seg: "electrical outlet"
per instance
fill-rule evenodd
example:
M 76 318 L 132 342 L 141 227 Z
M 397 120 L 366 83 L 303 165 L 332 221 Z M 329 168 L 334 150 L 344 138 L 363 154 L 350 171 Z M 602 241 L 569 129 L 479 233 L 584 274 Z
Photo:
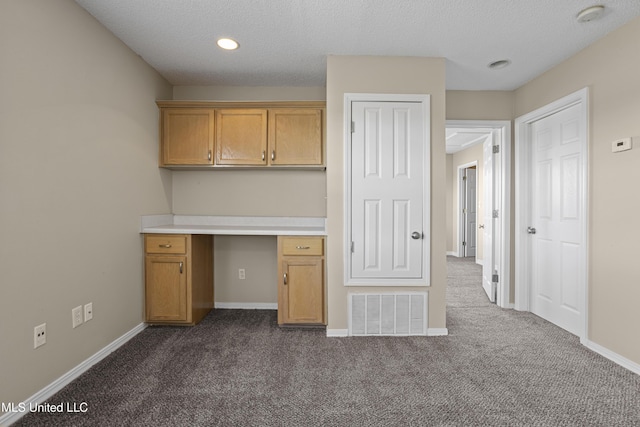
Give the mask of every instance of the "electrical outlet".
M 34 349 L 39 347 L 45 344 L 46 342 L 46 323 L 44 323 L 34 328 Z
M 83 323 L 83 306 L 79 306 L 72 309 L 72 327 L 75 328 L 79 326 Z
M 92 302 L 91 302 L 84 305 L 84 321 L 86 322 L 92 319 L 93 317 L 93 315 Z
M 246 276 L 245 275 L 245 270 L 244 268 L 240 268 L 238 271 L 238 276 L 240 280 L 245 280 Z

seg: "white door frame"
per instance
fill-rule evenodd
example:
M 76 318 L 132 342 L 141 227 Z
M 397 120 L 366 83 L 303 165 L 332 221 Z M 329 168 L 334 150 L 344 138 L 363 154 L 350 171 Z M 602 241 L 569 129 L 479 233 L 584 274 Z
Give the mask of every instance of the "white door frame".
M 531 247 L 526 228 L 530 225 L 531 207 L 531 174 L 528 149 L 532 141 L 531 124 L 536 121 L 572 106 L 577 105 L 581 106 L 580 121 L 585 138 L 582 142 L 582 181 L 581 208 L 585 218 L 582 233 L 584 245 L 582 256 L 584 269 L 583 273 L 584 283 L 582 303 L 583 323 L 581 342 L 585 342 L 588 336 L 587 330 L 588 324 L 588 216 L 588 141 L 589 137 L 588 128 L 588 88 L 584 88 L 516 119 L 515 124 L 515 265 L 516 274 L 515 279 L 515 310 L 531 311 Z
M 462 206 L 466 204 L 466 195 L 462 189 L 466 185 L 463 179 L 464 174 L 466 169 L 475 166 L 477 171 L 478 164 L 477 160 L 469 163 L 458 166 L 457 175 L 458 198 L 457 213 L 458 235 L 457 243 L 458 249 L 457 251 L 458 257 L 465 257 L 466 251 L 462 243 L 465 239 L 465 230 L 466 226 L 465 221 L 465 217 L 461 214 Z M 478 203 L 477 194 L 476 196 L 476 207 Z
M 345 173 L 344 226 L 344 286 L 430 286 L 431 278 L 431 152 L 431 113 L 430 94 L 385 94 L 363 93 L 344 93 L 344 169 Z M 355 279 L 351 277 L 351 241 L 352 235 L 351 224 L 351 213 L 352 186 L 351 177 L 352 163 L 351 142 L 352 106 L 352 102 L 409 102 L 420 103 L 424 114 L 423 121 L 423 133 L 425 140 L 425 147 L 422 162 L 424 174 L 423 211 L 423 237 L 422 277 L 418 279 Z
M 496 304 L 503 308 L 514 308 L 510 300 L 510 276 L 511 234 L 510 230 L 511 210 L 510 198 L 511 184 L 511 121 L 485 120 L 446 120 L 446 127 L 479 128 L 486 128 L 492 130 L 494 145 L 499 145 L 500 153 L 499 162 L 494 161 L 493 172 L 496 185 L 494 210 L 498 210 L 498 216 L 493 233 L 495 237 L 493 241 L 496 251 L 498 279 Z

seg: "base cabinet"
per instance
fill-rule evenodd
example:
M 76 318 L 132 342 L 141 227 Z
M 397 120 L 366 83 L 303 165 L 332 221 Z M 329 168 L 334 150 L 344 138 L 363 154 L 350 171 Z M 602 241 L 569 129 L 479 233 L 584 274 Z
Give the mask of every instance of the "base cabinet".
M 278 324 L 283 325 L 325 325 L 325 272 L 324 237 L 300 237 L 278 236 L 278 271 L 279 275 L 278 286 Z
M 145 321 L 149 323 L 194 325 L 203 319 L 213 307 L 213 274 L 212 235 L 177 235 L 147 234 L 145 238 Z

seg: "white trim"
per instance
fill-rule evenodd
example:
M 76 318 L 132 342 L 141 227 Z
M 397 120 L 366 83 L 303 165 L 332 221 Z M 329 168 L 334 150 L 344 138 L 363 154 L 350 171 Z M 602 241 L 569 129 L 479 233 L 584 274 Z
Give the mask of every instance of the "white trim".
M 584 214 L 584 222 L 582 232 L 583 249 L 582 260 L 583 294 L 581 304 L 581 310 L 583 317 L 583 325 L 580 337 L 581 341 L 585 341 L 588 336 L 588 282 L 588 267 L 589 263 L 588 252 L 588 235 L 589 213 L 588 208 L 589 186 L 588 178 L 589 156 L 589 89 L 586 87 L 531 112 L 519 117 L 515 121 L 515 189 L 515 262 L 515 309 L 522 311 L 531 311 L 531 274 L 529 261 L 531 254 L 530 242 L 526 229 L 530 224 L 530 213 L 531 209 L 530 196 L 530 170 L 528 149 L 531 138 L 530 129 L 532 123 L 543 118 L 575 105 L 580 105 L 580 125 L 584 135 L 583 147 L 582 178 L 583 185 L 581 197 L 581 209 Z
M 448 334 L 448 329 L 446 328 L 428 328 L 427 331 L 427 336 L 447 336 Z
M 230 302 L 214 302 L 214 308 L 219 309 L 232 309 L 255 310 L 278 310 L 278 303 L 257 303 L 259 302 L 252 303 Z
M 592 341 L 585 339 L 586 340 L 581 340 L 582 344 L 591 350 L 601 355 L 606 358 L 640 376 L 640 364 L 634 362 L 604 347 Z
M 141 323 L 94 354 L 51 383 L 22 402 L 26 408 L 34 407 L 42 403 L 90 369 L 94 365 L 102 360 L 144 330 L 148 325 Z M 8 426 L 22 418 L 28 411 L 22 412 L 10 412 L 0 416 L 0 426 Z
M 326 332 L 326 336 L 330 338 L 333 337 L 348 337 L 348 329 L 327 329 Z
M 499 196 L 496 206 L 499 212 L 499 217 L 494 232 L 494 236 L 500 236 L 493 241 L 498 243 L 498 249 L 496 255 L 500 280 L 497 287 L 497 306 L 504 308 L 510 308 L 514 307 L 510 302 L 510 279 L 511 233 L 510 229 L 511 217 L 511 122 L 499 120 L 446 120 L 446 127 L 487 128 L 499 136 L 499 141 L 494 140 L 494 144 L 499 144 L 501 156 L 499 169 L 494 162 L 493 172 L 497 182 L 497 189 L 495 196 Z
M 390 287 L 413 286 L 430 286 L 431 274 L 431 180 L 431 94 L 384 94 L 362 93 L 344 93 L 344 162 L 343 169 L 345 173 L 344 183 L 345 187 L 344 196 L 344 286 L 373 286 Z M 423 277 L 419 279 L 352 279 L 350 274 L 351 266 L 351 203 L 351 133 L 352 111 L 351 106 L 353 102 L 413 102 L 421 104 L 423 112 L 423 133 L 427 147 L 424 151 L 423 162 L 424 178 L 424 187 L 423 202 L 424 206 L 423 223 L 424 236 L 423 257 Z
M 458 257 L 458 253 L 455 251 L 447 251 L 447 256 L 451 256 Z
M 485 262 L 481 259 L 477 259 L 476 257 L 475 263 L 481 266 L 483 266 L 483 262 Z

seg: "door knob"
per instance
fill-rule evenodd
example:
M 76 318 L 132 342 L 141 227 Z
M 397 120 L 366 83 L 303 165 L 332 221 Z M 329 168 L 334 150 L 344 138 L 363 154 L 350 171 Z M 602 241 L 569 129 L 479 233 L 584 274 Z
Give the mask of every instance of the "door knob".
M 527 233 L 530 234 L 536 234 L 536 228 L 532 227 L 527 227 Z
M 415 231 L 411 234 L 412 239 L 421 239 L 422 237 L 422 233 Z

